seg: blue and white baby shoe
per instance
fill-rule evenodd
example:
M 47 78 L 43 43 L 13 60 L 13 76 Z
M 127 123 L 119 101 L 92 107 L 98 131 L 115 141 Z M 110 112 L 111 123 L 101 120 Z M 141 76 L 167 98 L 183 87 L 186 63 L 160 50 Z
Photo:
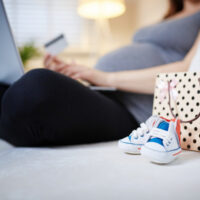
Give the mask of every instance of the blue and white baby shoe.
M 146 157 L 146 158 L 152 162 L 163 164 L 166 164 L 171 162 L 177 158 L 180 154 L 181 153 L 180 140 L 180 121 L 178 120 L 169 120 L 162 118 L 163 121 L 159 122 L 158 126 L 154 126 L 151 130 L 149 134 L 149 137 L 145 144 L 142 148 L 141 151 L 142 156 Z
M 122 149 L 123 152 L 133 154 L 140 154 L 141 147 L 149 140 L 150 136 L 150 132 L 153 127 L 158 125 L 158 124 L 164 120 L 157 116 L 151 116 L 145 123 L 141 123 L 139 128 L 136 128 L 138 129 L 132 131 L 130 135 L 120 140 L 119 139 L 118 145 L 120 149 Z

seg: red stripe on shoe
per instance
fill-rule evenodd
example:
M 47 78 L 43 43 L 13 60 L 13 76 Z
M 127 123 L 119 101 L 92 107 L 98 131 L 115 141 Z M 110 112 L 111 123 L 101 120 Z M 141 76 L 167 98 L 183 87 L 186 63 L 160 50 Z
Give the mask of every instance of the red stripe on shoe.
M 183 151 L 180 151 L 174 154 L 172 155 L 175 156 L 181 153 Z

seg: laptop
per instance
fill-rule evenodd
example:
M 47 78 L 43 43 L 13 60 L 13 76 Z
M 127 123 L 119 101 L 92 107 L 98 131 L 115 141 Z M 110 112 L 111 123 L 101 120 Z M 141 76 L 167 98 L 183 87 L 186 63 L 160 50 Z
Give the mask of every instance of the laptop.
M 24 74 L 23 65 L 18 51 L 16 47 L 14 39 L 9 23 L 8 19 L 3 2 L 4 1 L 0 0 L 0 82 L 3 83 L 11 85 L 12 84 L 20 78 Z
M 4 0 L 0 0 L 0 83 L 2 83 L 10 85 L 12 84 L 24 75 L 24 70 L 22 62 L 18 51 L 15 43 L 11 28 L 8 19 L 3 1 Z M 89 88 L 93 90 L 106 91 L 115 91 L 116 89 L 117 88 L 109 87 L 89 86 Z

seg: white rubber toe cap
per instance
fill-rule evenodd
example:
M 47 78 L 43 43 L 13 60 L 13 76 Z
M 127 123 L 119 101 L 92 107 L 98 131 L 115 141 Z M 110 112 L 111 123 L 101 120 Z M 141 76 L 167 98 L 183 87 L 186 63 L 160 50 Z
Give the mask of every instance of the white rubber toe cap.
M 131 143 L 129 139 L 129 137 L 126 137 L 118 141 L 120 142 L 130 144 Z
M 140 154 L 141 146 L 142 145 L 138 145 L 131 143 L 128 137 L 126 137 L 124 138 L 120 140 L 119 139 L 118 145 L 120 149 L 122 149 L 123 152 L 133 154 Z
M 155 151 L 165 152 L 166 151 L 164 147 L 163 145 L 162 147 L 162 145 L 155 142 L 148 142 L 145 144 L 145 147 L 149 148 L 147 149 L 157 150 Z

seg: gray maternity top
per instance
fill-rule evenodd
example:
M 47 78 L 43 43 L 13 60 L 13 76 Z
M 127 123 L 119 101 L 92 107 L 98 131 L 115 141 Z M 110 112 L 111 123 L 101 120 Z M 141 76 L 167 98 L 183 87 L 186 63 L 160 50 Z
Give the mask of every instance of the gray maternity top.
M 133 70 L 138 69 L 149 68 L 153 66 L 161 65 L 181 60 L 183 59 L 192 46 L 200 30 L 200 11 L 185 18 L 178 19 L 174 19 L 166 20 L 162 22 L 152 26 L 146 27 L 138 31 L 134 36 L 132 44 L 129 45 L 112 52 L 102 57 L 97 63 L 96 68 L 103 71 L 110 72 L 114 71 Z M 119 92 L 119 99 L 122 103 L 136 119 L 139 123 L 143 122 L 151 115 L 152 111 L 153 99 L 153 95 L 140 94 L 124 92 Z

